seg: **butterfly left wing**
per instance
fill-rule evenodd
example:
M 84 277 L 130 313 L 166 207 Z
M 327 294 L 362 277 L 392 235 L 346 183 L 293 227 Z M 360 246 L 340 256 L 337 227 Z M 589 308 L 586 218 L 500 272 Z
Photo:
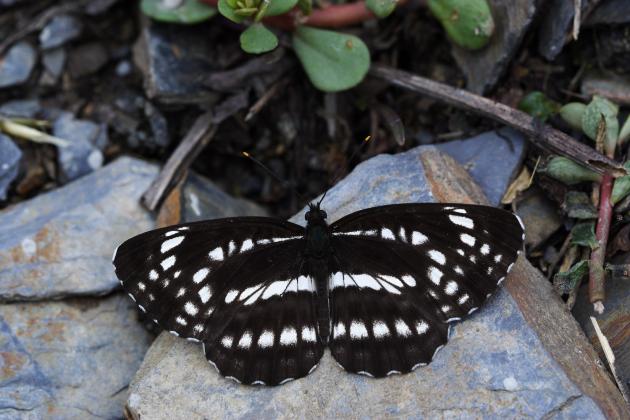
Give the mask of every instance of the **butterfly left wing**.
M 247 384 L 276 384 L 308 374 L 322 356 L 323 348 L 317 332 L 316 293 L 314 282 L 302 263 L 304 228 L 278 219 L 264 218 L 231 218 L 193 223 L 146 232 L 128 240 L 118 248 L 113 260 L 121 284 L 140 308 L 159 325 L 174 334 L 191 340 L 203 342 L 206 356 L 221 374 Z
M 438 349 L 447 342 L 448 323 L 460 319 L 475 310 L 494 292 L 511 268 L 523 243 L 523 227 L 512 213 L 489 207 L 465 205 L 407 204 L 373 208 L 357 212 L 343 218 L 331 225 L 333 235 L 332 244 L 335 254 L 329 286 L 332 331 L 330 345 L 333 356 L 346 370 L 378 377 L 396 373 L 403 373 L 430 362 Z

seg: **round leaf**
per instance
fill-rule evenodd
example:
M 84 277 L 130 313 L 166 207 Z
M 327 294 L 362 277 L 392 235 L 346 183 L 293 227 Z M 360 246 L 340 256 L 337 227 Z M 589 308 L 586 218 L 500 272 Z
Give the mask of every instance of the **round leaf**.
M 580 165 L 565 157 L 558 156 L 553 158 L 547 165 L 545 168 L 540 169 L 540 172 L 545 173 L 553 178 L 558 180 L 568 185 L 573 185 L 582 182 L 590 181 L 591 182 L 600 182 L 602 177 L 598 174 Z
M 254 54 L 261 54 L 272 50 L 278 46 L 278 38 L 268 29 L 260 23 L 255 23 L 247 28 L 240 36 L 240 44 L 242 49 L 246 52 Z
M 587 106 L 582 117 L 582 129 L 584 133 L 592 139 L 596 140 L 598 127 L 602 114 L 605 120 L 606 126 L 605 146 L 607 150 L 613 150 L 618 138 L 619 128 L 619 123 L 617 118 L 618 108 L 614 103 L 602 97 L 594 96 L 592 100 Z
M 392 13 L 395 9 L 398 0 L 366 0 L 366 4 L 367 8 L 373 12 L 377 17 L 382 18 L 386 17 Z
M 307 74 L 312 83 L 320 90 L 330 92 L 342 91 L 353 87 L 362 81 L 370 67 L 370 57 L 368 49 L 364 43 L 356 36 L 326 30 L 316 29 L 304 26 L 299 26 L 293 36 L 293 47 Z
M 486 0 L 429 0 L 428 5 L 431 11 L 441 23 L 447 32 L 450 38 L 460 47 L 472 50 L 480 49 L 486 45 L 494 32 L 495 26 L 489 6 Z
M 560 112 L 561 117 L 573 128 L 577 130 L 582 130 L 582 118 L 587 105 L 579 102 L 571 102 L 573 103 L 568 103 L 561 107 Z
M 230 20 L 236 23 L 241 23 L 246 18 L 236 14 L 234 9 L 229 5 L 228 0 L 218 0 L 218 9 L 221 15 Z
M 273 16 L 283 14 L 295 7 L 299 0 L 270 0 L 270 3 L 265 13 L 265 16 Z
M 201 22 L 213 17 L 216 13 L 216 9 L 196 0 L 184 0 L 178 1 L 170 0 L 142 0 L 141 7 L 142 12 L 155 20 L 174 23 L 187 24 L 193 24 Z
M 518 106 L 521 110 L 538 119 L 545 121 L 550 117 L 558 112 L 559 104 L 549 99 L 541 91 L 533 91 L 526 95 L 520 102 Z

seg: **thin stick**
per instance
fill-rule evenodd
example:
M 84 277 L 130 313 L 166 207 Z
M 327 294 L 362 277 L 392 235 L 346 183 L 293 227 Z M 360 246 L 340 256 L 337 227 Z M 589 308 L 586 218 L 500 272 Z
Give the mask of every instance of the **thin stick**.
M 370 70 L 371 75 L 385 80 L 394 85 L 429 96 L 455 106 L 483 115 L 507 125 L 527 135 L 529 140 L 537 146 L 567 157 L 586 167 L 598 173 L 610 172 L 615 178 L 627 174 L 620 164 L 596 151 L 592 148 L 575 140 L 566 134 L 547 125 L 542 124 L 524 112 L 515 109 L 487 98 L 406 72 L 381 65 L 373 65 Z
M 598 339 L 610 368 L 613 377 L 616 382 L 619 389 L 626 403 L 630 404 L 630 396 L 626 387 L 624 383 L 620 379 L 617 374 L 615 364 L 615 356 L 613 351 L 610 345 L 608 340 L 601 330 L 597 321 L 594 317 L 591 316 L 590 319 L 593 325 Z
M 188 168 L 203 149 L 213 137 L 216 132 L 217 125 L 212 123 L 213 117 L 213 113 L 208 111 L 197 118 L 193 125 L 184 138 L 171 155 L 160 173 L 143 195 L 141 200 L 145 207 L 151 211 L 155 211 L 162 201 L 177 184 L 182 178 Z

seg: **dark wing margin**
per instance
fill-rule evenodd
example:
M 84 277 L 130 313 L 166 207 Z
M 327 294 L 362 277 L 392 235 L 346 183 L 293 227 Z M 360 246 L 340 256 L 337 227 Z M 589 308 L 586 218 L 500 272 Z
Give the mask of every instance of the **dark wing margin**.
M 203 343 L 206 356 L 222 375 L 242 383 L 275 385 L 306 375 L 314 368 L 321 357 L 323 349 L 317 330 L 316 307 L 316 288 L 313 280 L 303 270 L 301 259 L 304 229 L 291 223 L 269 218 L 232 218 L 186 224 L 150 231 L 130 239 L 118 248 L 113 258 L 116 273 L 124 289 L 143 311 L 160 326 L 178 336 Z
M 476 310 L 497 288 L 512 267 L 523 245 L 524 233 L 520 220 L 512 213 L 491 207 L 453 204 L 407 204 L 379 207 L 356 212 L 332 224 L 335 261 L 329 285 L 332 330 L 330 344 L 332 355 L 348 371 L 378 377 L 408 372 L 431 361 L 435 354 L 447 341 L 449 323 L 459 320 Z

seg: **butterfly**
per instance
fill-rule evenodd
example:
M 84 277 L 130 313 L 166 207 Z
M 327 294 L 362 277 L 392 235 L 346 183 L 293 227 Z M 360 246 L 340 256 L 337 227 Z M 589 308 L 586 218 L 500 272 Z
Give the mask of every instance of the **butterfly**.
M 114 252 L 113 263 L 123 288 L 142 310 L 160 326 L 177 336 L 202 343 L 205 356 L 221 375 L 249 385 L 279 385 L 307 375 L 315 369 L 327 346 L 340 367 L 349 372 L 375 377 L 406 373 L 430 363 L 436 353 L 447 341 L 450 324 L 474 312 L 496 290 L 515 263 L 524 241 L 524 227 L 517 215 L 494 207 L 457 204 L 396 204 L 364 209 L 348 215 L 329 225 L 319 202 L 309 204 L 305 227 L 276 218 L 256 217 L 238 217 L 195 222 L 149 231 L 127 240 Z

